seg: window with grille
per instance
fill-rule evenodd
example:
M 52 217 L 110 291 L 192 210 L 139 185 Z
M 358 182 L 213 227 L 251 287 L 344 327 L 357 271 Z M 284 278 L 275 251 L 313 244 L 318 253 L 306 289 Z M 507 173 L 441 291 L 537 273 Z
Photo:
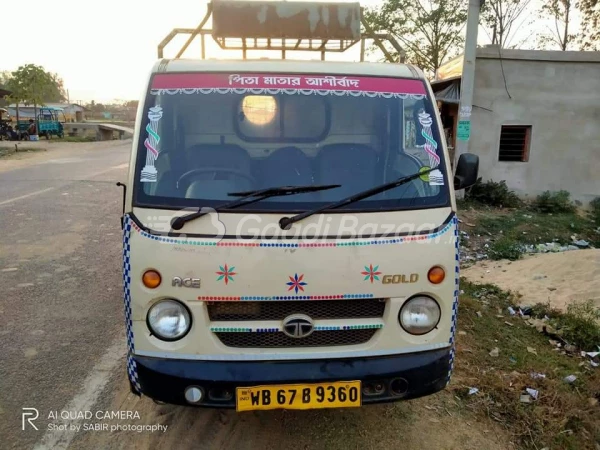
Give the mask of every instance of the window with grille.
M 499 161 L 516 162 L 527 162 L 529 157 L 529 152 L 531 133 L 531 126 L 510 126 L 502 126 L 499 147 Z

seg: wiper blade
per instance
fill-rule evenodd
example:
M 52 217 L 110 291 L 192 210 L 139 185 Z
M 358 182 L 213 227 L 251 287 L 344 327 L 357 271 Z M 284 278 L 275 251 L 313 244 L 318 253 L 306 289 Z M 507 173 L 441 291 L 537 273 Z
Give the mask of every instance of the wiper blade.
M 272 197 L 289 195 L 326 190 L 339 187 L 342 185 L 318 185 L 316 186 L 310 185 L 308 186 L 289 186 L 273 187 L 259 190 L 240 192 L 228 193 L 228 195 L 242 197 L 236 200 L 219 205 L 214 211 L 218 211 L 224 209 L 230 209 L 261 201 L 267 198 Z M 179 231 L 187 222 L 208 214 L 208 213 L 200 210 L 196 212 L 186 215 L 177 217 L 171 220 L 171 228 Z
M 338 208 L 378 194 L 402 185 L 432 171 L 436 168 L 431 168 L 396 180 L 358 193 L 334 203 L 329 204 L 319 208 L 301 213 L 291 217 L 283 217 L 279 222 L 281 228 L 285 230 L 289 229 L 290 225 L 310 216 L 324 211 Z

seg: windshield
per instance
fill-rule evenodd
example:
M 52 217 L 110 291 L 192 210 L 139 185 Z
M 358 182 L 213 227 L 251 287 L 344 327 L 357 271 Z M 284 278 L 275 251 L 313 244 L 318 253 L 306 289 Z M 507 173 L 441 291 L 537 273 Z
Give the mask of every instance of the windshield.
M 338 188 L 315 192 L 271 198 L 234 210 L 249 211 L 293 212 L 316 208 L 382 184 L 431 168 L 437 169 L 407 184 L 345 206 L 339 210 L 387 210 L 447 206 L 449 199 L 443 152 L 432 103 L 421 80 L 390 78 L 317 75 L 172 73 L 155 75 L 145 105 L 137 160 L 134 193 L 134 205 L 173 209 L 191 207 L 217 207 L 225 202 L 235 200 L 228 193 L 284 186 L 339 184 Z

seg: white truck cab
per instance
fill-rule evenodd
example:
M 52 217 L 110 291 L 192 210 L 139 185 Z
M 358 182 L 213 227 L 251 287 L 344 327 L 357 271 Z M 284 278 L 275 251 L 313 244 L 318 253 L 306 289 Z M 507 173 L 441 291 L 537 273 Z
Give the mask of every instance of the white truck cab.
M 424 396 L 445 388 L 452 370 L 458 295 L 458 232 L 454 192 L 476 182 L 478 163 L 476 155 L 463 154 L 453 175 L 432 90 L 422 71 L 408 64 L 277 60 L 160 59 L 152 70 L 139 107 L 124 203 L 123 238 L 124 295 L 128 348 L 127 368 L 132 392 L 161 402 L 195 406 L 235 408 L 239 411 L 282 408 L 293 409 L 352 407 Z M 339 51 L 374 35 L 360 33 L 361 16 L 359 4 L 220 1 L 210 4 L 214 30 L 186 30 L 195 37 L 209 35 L 224 48 L 241 35 L 242 51 L 261 49 L 285 52 L 312 47 L 323 55 L 332 47 Z

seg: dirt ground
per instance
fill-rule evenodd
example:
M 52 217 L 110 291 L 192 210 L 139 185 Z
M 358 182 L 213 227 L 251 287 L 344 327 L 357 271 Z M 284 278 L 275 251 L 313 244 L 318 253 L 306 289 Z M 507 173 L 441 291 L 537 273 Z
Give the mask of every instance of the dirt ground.
M 138 411 L 141 419 L 127 422 L 133 424 L 162 424 L 168 427 L 165 432 L 82 432 L 71 444 L 72 449 L 100 448 L 107 449 L 132 449 L 163 448 L 227 450 L 292 448 L 304 450 L 332 450 L 395 449 L 416 450 L 427 449 L 450 450 L 510 450 L 518 448 L 511 443 L 511 436 L 493 421 L 482 421 L 459 409 L 449 389 L 428 397 L 399 403 L 369 406 L 354 409 L 299 411 L 272 411 L 237 413 L 231 410 L 209 410 L 169 405 L 158 405 L 146 398 L 138 398 L 128 392 L 124 382 L 118 382 L 117 392 L 111 403 L 105 406 L 106 410 L 123 410 Z M 110 425 L 120 423 L 104 421 Z
M 19 151 L 7 154 L 3 154 L 0 158 L 0 173 L 17 169 L 29 166 L 32 161 L 41 162 L 61 158 L 72 157 L 74 149 L 81 153 L 86 153 L 92 151 L 97 151 L 109 147 L 119 146 L 125 143 L 131 145 L 132 139 L 122 140 L 87 142 L 64 142 L 57 139 L 48 141 L 44 140 L 35 142 L 27 141 L 20 142 L 0 141 L 0 150 L 11 148 L 9 149 L 13 150 L 16 144 Z M 63 163 L 68 162 L 63 159 Z
M 550 303 L 553 307 L 564 310 L 569 303 L 584 301 L 591 299 L 600 307 L 600 249 L 587 249 L 557 253 L 548 253 L 525 256 L 520 260 L 511 262 L 506 260 L 496 261 L 483 260 L 470 267 L 461 270 L 461 275 L 473 282 L 494 284 L 505 290 L 516 292 L 522 295 L 521 304 L 530 306 L 537 303 Z

